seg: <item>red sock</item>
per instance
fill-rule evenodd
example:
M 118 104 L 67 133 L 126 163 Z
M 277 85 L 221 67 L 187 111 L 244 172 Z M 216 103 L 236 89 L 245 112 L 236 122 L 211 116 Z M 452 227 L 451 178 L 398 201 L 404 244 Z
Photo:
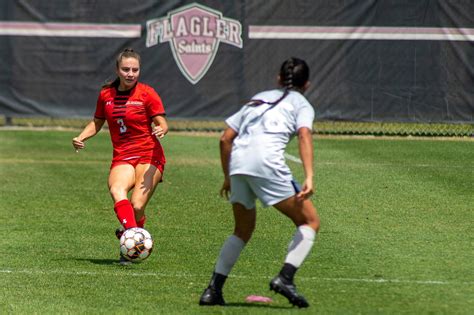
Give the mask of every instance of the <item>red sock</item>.
M 141 219 L 137 221 L 137 226 L 141 228 L 144 228 L 144 225 L 146 221 L 146 217 L 144 214 Z
M 127 199 L 123 199 L 125 200 L 118 201 L 114 206 L 114 210 L 116 214 L 119 221 L 125 229 L 128 229 L 133 227 L 137 227 L 137 224 L 135 218 L 134 210 L 129 200 Z

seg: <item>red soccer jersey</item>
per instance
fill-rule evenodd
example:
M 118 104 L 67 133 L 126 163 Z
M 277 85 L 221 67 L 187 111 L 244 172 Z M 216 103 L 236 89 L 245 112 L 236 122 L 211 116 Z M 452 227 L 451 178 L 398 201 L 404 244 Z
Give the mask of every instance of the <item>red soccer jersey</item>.
M 113 157 L 114 161 L 121 160 L 126 160 L 144 156 L 155 155 L 161 156 L 164 164 L 165 161 L 162 147 L 157 138 L 151 134 L 152 130 L 151 125 L 153 116 L 164 115 L 165 111 L 160 97 L 153 88 L 145 84 L 138 82 L 134 88 L 128 91 L 123 92 L 119 91 L 114 87 L 107 87 L 102 89 L 99 95 L 95 113 L 95 117 L 101 119 L 106 119 L 108 124 L 113 146 Z

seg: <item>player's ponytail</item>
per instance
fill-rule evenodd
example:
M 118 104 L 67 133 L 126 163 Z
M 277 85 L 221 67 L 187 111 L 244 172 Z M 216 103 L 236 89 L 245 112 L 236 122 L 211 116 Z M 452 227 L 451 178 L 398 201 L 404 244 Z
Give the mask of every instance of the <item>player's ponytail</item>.
M 125 48 L 124 50 L 117 55 L 115 65 L 117 70 L 119 67 L 120 63 L 123 58 L 134 58 L 138 60 L 139 64 L 141 64 L 141 60 L 140 55 L 131 48 Z M 103 84 L 102 88 L 111 87 L 116 87 L 120 84 L 120 80 L 117 76 L 114 80 L 107 81 Z
M 286 89 L 291 90 L 296 90 L 302 92 L 309 78 L 309 68 L 305 61 L 299 58 L 291 57 L 282 64 L 280 71 L 280 82 L 282 86 Z
M 290 58 L 283 63 L 281 68 L 280 71 L 280 76 L 282 85 L 284 86 L 286 90 L 290 90 L 294 88 L 294 84 L 293 81 L 295 64 L 294 63 L 294 58 Z

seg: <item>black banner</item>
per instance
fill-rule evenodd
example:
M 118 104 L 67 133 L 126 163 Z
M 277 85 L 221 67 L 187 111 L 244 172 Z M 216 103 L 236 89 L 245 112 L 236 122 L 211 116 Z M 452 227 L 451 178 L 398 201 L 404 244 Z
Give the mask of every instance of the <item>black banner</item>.
M 142 55 L 141 81 L 152 85 L 161 95 L 169 118 L 220 119 L 234 112 L 257 91 L 275 87 L 278 68 L 287 57 L 294 56 L 305 59 L 310 64 L 312 85 L 307 94 L 320 120 L 474 123 L 474 2 L 454 0 L 384 1 L 255 0 L 249 1 L 156 1 L 152 0 L 118 1 L 25 1 L 2 1 L 0 5 L 0 116 L 92 117 L 98 93 L 103 82 L 114 77 L 115 57 L 124 47 L 132 47 Z

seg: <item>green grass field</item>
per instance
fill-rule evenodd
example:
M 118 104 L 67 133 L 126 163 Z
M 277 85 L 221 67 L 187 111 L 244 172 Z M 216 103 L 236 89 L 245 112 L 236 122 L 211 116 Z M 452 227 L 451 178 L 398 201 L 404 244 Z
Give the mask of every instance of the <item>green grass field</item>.
M 169 134 L 163 142 L 168 158 L 164 181 L 158 188 L 147 209 L 148 221 L 147 228 L 154 236 L 156 247 L 151 257 L 144 263 L 126 267 L 118 265 L 118 242 L 113 234 L 117 225 L 106 183 L 111 153 L 108 133 L 104 132 L 89 141 L 85 150 L 76 155 L 70 143 L 76 131 L 0 130 L 0 283 L 0 314 L 337 314 L 474 314 L 474 140 L 435 140 L 328 138 L 316 137 L 315 142 L 315 163 L 317 192 L 313 198 L 322 219 L 322 228 L 312 252 L 297 275 L 296 284 L 312 305 L 308 310 L 292 309 L 285 298 L 268 292 L 268 282 L 278 272 L 285 255 L 287 245 L 294 231 L 290 221 L 271 208 L 258 208 L 257 228 L 253 238 L 244 251 L 227 282 L 224 293 L 228 306 L 204 308 L 197 305 L 200 294 L 206 286 L 221 244 L 232 231 L 233 223 L 229 204 L 218 196 L 222 178 L 219 162 L 217 135 Z M 249 295 L 264 295 L 274 298 L 271 304 L 247 304 L 244 298 Z M 302 178 L 301 166 L 289 161 L 297 180 Z M 297 156 L 297 146 L 293 142 L 287 151 Z

